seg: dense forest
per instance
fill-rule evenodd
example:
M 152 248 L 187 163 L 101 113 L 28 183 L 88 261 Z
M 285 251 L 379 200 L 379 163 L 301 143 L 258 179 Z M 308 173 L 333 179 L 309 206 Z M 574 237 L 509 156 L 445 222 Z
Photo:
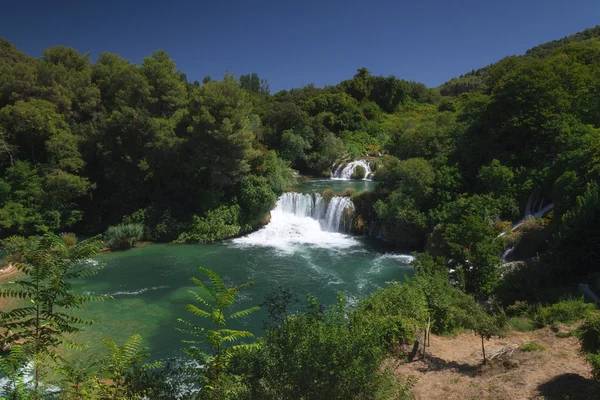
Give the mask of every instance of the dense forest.
M 414 340 L 413 325 L 423 326 L 431 319 L 433 332 L 444 334 L 471 328 L 483 339 L 499 334 L 509 316 L 524 316 L 543 326 L 560 319 L 557 309 L 542 304 L 555 302 L 582 282 L 598 289 L 600 272 L 600 27 L 533 48 L 523 56 L 512 56 L 435 88 L 389 76 L 375 76 L 362 67 L 353 78 L 320 89 L 312 85 L 271 94 L 267 81 L 254 74 L 190 82 L 164 51 L 157 51 L 137 66 L 113 54 L 101 53 L 93 64 L 88 56 L 66 47 L 49 48 L 40 59 L 25 55 L 6 41 L 0 41 L 0 235 L 7 238 L 4 248 L 24 261 L 25 271 L 33 272 L 40 252 L 68 246 L 59 252 L 60 266 L 87 257 L 96 245 L 85 241 L 80 255 L 73 238 L 53 236 L 61 231 L 93 236 L 115 226 L 142 225 L 146 241 L 207 242 L 236 236 L 260 226 L 282 192 L 294 182 L 294 171 L 313 176 L 328 176 L 335 162 L 366 158 L 374 160 L 376 190 L 350 194 L 355 207 L 354 234 L 377 234 L 400 248 L 414 250 L 417 276 L 403 284 L 389 285 L 351 308 L 344 298 L 327 310 L 309 296 L 305 313 L 290 315 L 284 311 L 294 297 L 282 290 L 266 303 L 272 318 L 259 346 L 241 345 L 230 355 L 220 346 L 249 336 L 236 331 L 211 333 L 213 356 L 203 378 L 212 398 L 317 399 L 390 398 L 388 377 L 381 375 L 383 354 L 389 354 L 395 343 Z M 131 358 L 128 384 L 114 390 L 115 398 L 139 398 L 126 390 L 172 390 L 165 379 L 163 389 L 148 384 L 150 372 L 133 369 L 143 358 Z M 213 286 L 197 282 L 223 309 L 232 306 L 240 287 L 228 290 L 218 277 L 203 269 Z M 589 319 L 582 341 L 598 377 L 600 369 L 600 321 Z M 549 211 L 512 229 L 527 211 L 546 207 Z M 84 300 L 64 289 L 65 306 L 81 306 Z M 395 395 L 403 399 L 411 382 L 403 382 Z M 585 305 L 569 301 L 567 307 L 592 313 Z M 108 345 L 113 354 L 129 351 L 113 343 Z M 27 283 L 23 283 L 23 298 L 34 296 Z M 189 354 L 201 363 L 206 357 L 189 349 Z M 115 383 L 125 379 L 121 370 L 111 378 Z M 47 347 L 56 346 L 52 333 L 48 333 Z M 512 264 L 501 258 L 510 249 Z M 196 307 L 196 316 L 207 316 Z

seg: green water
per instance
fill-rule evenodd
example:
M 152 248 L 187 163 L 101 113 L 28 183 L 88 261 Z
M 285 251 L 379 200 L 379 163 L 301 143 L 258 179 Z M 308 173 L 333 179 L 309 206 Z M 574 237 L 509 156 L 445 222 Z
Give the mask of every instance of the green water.
M 192 298 L 187 291 L 194 288 L 189 277 L 200 275 L 194 268 L 199 265 L 212 269 L 221 275 L 228 284 L 239 284 L 251 280 L 256 284 L 244 292 L 235 307 L 239 309 L 260 304 L 266 295 L 279 285 L 288 286 L 302 298 L 308 293 L 315 294 L 324 304 L 332 304 L 338 291 L 357 296 L 366 295 L 387 282 L 402 280 L 404 275 L 413 273 L 406 256 L 382 252 L 381 246 L 352 238 L 348 238 L 350 245 L 344 248 L 331 249 L 305 245 L 283 250 L 264 246 L 243 246 L 230 242 L 211 245 L 150 245 L 132 250 L 100 255 L 96 260 L 105 266 L 98 274 L 79 284 L 79 289 L 96 294 L 111 294 L 114 300 L 86 305 L 85 316 L 100 320 L 79 336 L 78 341 L 88 343 L 92 353 L 103 351 L 101 339 L 110 336 L 121 342 L 134 333 L 142 334 L 154 358 L 161 359 L 177 355 L 184 337 L 177 329 L 177 318 L 195 319 L 183 309 Z M 266 313 L 262 310 L 252 316 L 230 326 L 236 329 L 247 329 L 260 336 Z
M 265 296 L 281 285 L 290 288 L 301 300 L 309 293 L 316 296 L 325 305 L 333 304 L 338 291 L 353 297 L 365 296 L 390 281 L 400 281 L 413 272 L 409 257 L 395 252 L 381 242 L 328 231 L 321 222 L 307 216 L 300 209 L 288 210 L 280 205 L 281 199 L 268 226 L 245 237 L 210 245 L 184 245 L 154 244 L 126 251 L 102 254 L 93 261 L 103 265 L 103 269 L 96 275 L 76 284 L 78 289 L 91 294 L 112 296 L 112 300 L 87 305 L 83 315 L 99 321 L 77 336 L 78 342 L 89 344 L 89 353 L 104 353 L 103 338 L 114 337 L 120 344 L 135 333 L 142 334 L 154 360 L 181 356 L 181 340 L 187 338 L 177 329 L 179 317 L 201 325 L 207 323 L 186 312 L 185 306 L 193 300 L 188 291 L 195 288 L 189 278 L 202 276 L 194 267 L 201 266 L 214 270 L 231 286 L 253 281 L 254 285 L 242 292 L 235 306 L 236 310 L 262 304 Z M 343 193 L 348 186 L 358 190 L 373 189 L 373 181 L 312 180 L 297 187 L 301 192 L 321 192 L 328 187 Z M 231 323 L 230 328 L 248 330 L 257 335 L 262 335 L 267 312 L 263 309 L 249 317 Z
M 369 180 L 359 180 L 323 179 L 311 178 L 307 183 L 294 185 L 293 189 L 303 193 L 309 193 L 314 192 L 321 193 L 327 189 L 332 189 L 337 194 L 344 194 L 347 188 L 351 188 L 357 192 L 365 190 L 371 191 L 375 188 L 376 182 Z

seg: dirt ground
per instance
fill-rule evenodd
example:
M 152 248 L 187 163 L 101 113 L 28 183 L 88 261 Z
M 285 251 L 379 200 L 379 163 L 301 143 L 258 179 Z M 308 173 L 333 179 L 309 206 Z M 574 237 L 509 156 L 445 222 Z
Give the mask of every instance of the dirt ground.
M 417 378 L 413 391 L 416 400 L 456 399 L 461 400 L 516 400 L 520 399 L 577 400 L 600 400 L 600 390 L 591 379 L 590 367 L 579 353 L 579 343 L 576 337 L 559 338 L 551 328 L 546 328 L 533 332 L 512 332 L 508 337 L 486 341 L 486 351 L 488 355 L 507 346 L 533 342 L 545 346 L 544 350 L 526 352 L 517 348 L 511 355 L 496 359 L 482 367 L 481 340 L 471 333 L 464 333 L 452 338 L 431 336 L 431 346 L 427 349 L 428 355 L 426 361 L 420 360 L 396 366 L 395 371 L 404 378 L 411 375 Z M 567 332 L 574 327 L 562 327 L 561 332 Z
M 16 268 L 9 264 L 9 265 L 0 270 L 0 285 L 5 282 L 15 277 L 19 272 Z M 6 310 L 14 304 L 16 300 L 11 298 L 4 297 L 0 297 L 0 311 Z

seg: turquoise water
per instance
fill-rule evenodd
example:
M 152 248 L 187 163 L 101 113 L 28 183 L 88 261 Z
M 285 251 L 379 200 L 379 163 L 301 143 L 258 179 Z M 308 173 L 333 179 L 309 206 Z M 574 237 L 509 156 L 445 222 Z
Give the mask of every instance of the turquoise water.
M 303 193 L 307 193 L 316 192 L 321 193 L 327 189 L 332 189 L 337 194 L 344 194 L 347 188 L 351 188 L 357 192 L 365 190 L 374 190 L 376 183 L 375 181 L 367 180 L 359 180 L 323 179 L 311 178 L 308 183 L 294 185 L 293 189 Z
M 261 305 L 265 296 L 281 285 L 290 289 L 302 300 L 309 292 L 326 305 L 334 303 L 338 291 L 353 297 L 365 296 L 390 281 L 400 281 L 413 272 L 409 256 L 394 252 L 382 242 L 347 235 L 336 231 L 322 220 L 315 219 L 310 198 L 289 194 L 280 199 L 269 224 L 260 230 L 244 237 L 215 244 L 189 245 L 152 244 L 126 251 L 102 254 L 90 262 L 104 266 L 98 274 L 76 284 L 79 290 L 96 295 L 110 295 L 113 299 L 87 305 L 83 315 L 98 321 L 78 336 L 77 341 L 91 346 L 87 352 L 103 353 L 102 339 L 113 336 L 120 344 L 135 333 L 142 334 L 154 360 L 180 356 L 181 340 L 187 338 L 175 328 L 183 326 L 176 319 L 182 318 L 203 326 L 207 321 L 196 318 L 185 310 L 185 306 L 193 300 L 189 292 L 195 288 L 189 278 L 201 276 L 195 266 L 201 266 L 214 270 L 231 286 L 251 281 L 255 284 L 244 290 L 235 306 L 235 310 Z M 315 192 L 334 187 L 344 188 L 350 186 L 358 190 L 371 187 L 375 183 L 368 181 L 346 181 L 314 180 L 302 186 L 304 191 Z M 257 313 L 232 323 L 229 328 L 249 330 L 260 337 L 267 312 L 262 309 Z
M 406 256 L 383 252 L 375 246 L 362 240 L 355 240 L 355 244 L 344 248 L 330 249 L 304 245 L 290 250 L 240 245 L 231 242 L 211 245 L 151 245 L 127 251 L 101 255 L 96 260 L 105 266 L 102 271 L 78 285 L 81 290 L 95 294 L 110 294 L 115 299 L 93 304 L 86 306 L 85 316 L 100 320 L 79 336 L 78 341 L 89 343 L 92 352 L 100 352 L 103 348 L 100 340 L 110 335 L 121 342 L 134 333 L 142 333 L 154 358 L 167 358 L 178 354 L 184 336 L 174 328 L 178 327 L 177 318 L 194 319 L 184 308 L 192 299 L 187 291 L 194 288 L 191 277 L 200 275 L 194 267 L 199 265 L 217 271 L 229 285 L 253 281 L 254 285 L 243 292 L 235 308 L 239 309 L 261 304 L 265 296 L 279 285 L 287 286 L 302 298 L 308 293 L 315 295 L 325 304 L 332 304 L 338 291 L 357 296 L 366 295 L 387 282 L 402 280 L 405 274 L 413 273 Z M 262 324 L 266 317 L 265 310 L 230 326 L 236 329 L 246 329 L 258 335 L 262 334 Z M 204 321 L 194 320 L 200 324 Z

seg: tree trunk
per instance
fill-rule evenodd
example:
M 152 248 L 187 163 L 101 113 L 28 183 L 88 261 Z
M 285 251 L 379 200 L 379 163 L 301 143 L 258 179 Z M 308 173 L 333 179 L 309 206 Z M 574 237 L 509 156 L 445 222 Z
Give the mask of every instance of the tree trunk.
M 484 343 L 484 336 L 481 336 L 482 346 L 483 361 L 484 365 L 486 362 L 486 357 Z
M 422 343 L 421 335 L 417 325 L 414 325 L 415 337 L 415 341 L 410 355 L 409 356 L 409 361 L 413 361 L 419 354 L 419 350 Z

